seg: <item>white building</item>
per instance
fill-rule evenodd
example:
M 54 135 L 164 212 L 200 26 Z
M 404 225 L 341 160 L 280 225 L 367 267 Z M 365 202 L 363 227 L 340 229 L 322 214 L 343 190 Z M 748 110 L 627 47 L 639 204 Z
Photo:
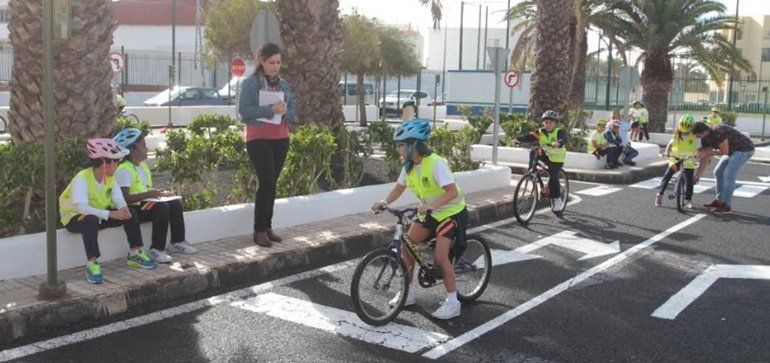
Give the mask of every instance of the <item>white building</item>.
M 484 49 L 485 39 L 485 32 L 482 27 L 479 42 L 479 28 L 463 28 L 462 67 L 460 67 L 460 28 L 446 28 L 436 30 L 430 28 L 429 35 L 427 57 L 427 69 L 434 70 L 443 70 L 444 59 L 446 55 L 446 70 L 477 70 L 477 54 L 478 56 L 478 69 L 491 69 L 491 59 L 487 55 L 485 64 L 484 57 L 486 53 Z M 488 47 L 497 46 L 505 48 L 506 44 L 506 28 L 487 28 L 486 43 Z M 513 48 L 515 44 L 515 37 L 509 37 L 509 48 Z
M 118 26 L 113 35 L 113 49 L 124 49 L 126 53 L 135 52 L 163 52 L 169 54 L 172 48 L 172 0 L 118 0 L 113 3 L 113 16 Z M 186 53 L 194 53 L 196 44 L 196 9 L 194 0 L 178 0 L 176 7 L 176 25 L 175 29 L 176 51 Z

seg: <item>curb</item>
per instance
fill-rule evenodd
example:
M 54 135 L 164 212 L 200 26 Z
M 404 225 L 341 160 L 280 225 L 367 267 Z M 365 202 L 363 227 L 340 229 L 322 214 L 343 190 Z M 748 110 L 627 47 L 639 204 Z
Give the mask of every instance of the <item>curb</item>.
M 615 184 L 629 184 L 659 176 L 664 172 L 668 165 L 668 161 L 660 161 L 649 164 L 643 168 L 635 167 L 621 171 L 614 170 L 612 171 L 598 170 L 576 169 L 565 168 L 565 172 L 571 180 L 591 182 Z M 528 172 L 528 165 L 522 164 L 499 163 L 499 165 L 508 166 L 514 174 L 522 174 Z
M 341 235 L 326 242 L 300 249 L 276 252 L 256 260 L 229 263 L 203 271 L 193 270 L 188 273 L 167 277 L 131 286 L 126 290 L 109 289 L 100 295 L 71 297 L 55 302 L 43 302 L 27 307 L 0 314 L 0 350 L 30 342 L 37 338 L 49 337 L 73 327 L 79 328 L 95 326 L 185 302 L 263 282 L 276 278 L 360 257 L 374 248 L 385 245 L 392 237 L 392 228 L 368 230 Z M 514 216 L 513 207 L 509 198 L 468 206 L 469 228 Z

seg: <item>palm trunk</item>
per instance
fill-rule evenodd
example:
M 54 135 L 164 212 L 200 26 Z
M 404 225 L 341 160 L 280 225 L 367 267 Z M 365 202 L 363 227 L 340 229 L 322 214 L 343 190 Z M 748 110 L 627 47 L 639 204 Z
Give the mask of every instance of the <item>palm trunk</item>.
M 570 85 L 570 92 L 568 104 L 571 108 L 582 108 L 585 100 L 585 79 L 587 59 L 587 52 L 588 46 L 586 37 L 586 33 L 584 30 L 576 29 L 576 36 L 573 43 L 572 58 L 571 62 L 572 66 Z
M 648 127 L 651 131 L 660 132 L 664 132 L 667 118 L 668 102 L 668 95 L 671 89 L 673 82 L 673 73 L 669 55 L 666 49 L 661 49 L 652 52 L 644 59 L 645 65 L 641 78 L 641 82 L 643 87 L 643 97 L 646 102 L 646 108 L 648 109 L 649 119 Z
M 571 75 L 569 63 L 570 51 L 570 38 L 564 34 L 569 34 L 570 28 L 571 0 L 537 0 L 536 35 L 536 64 L 532 79 L 531 95 L 528 112 L 530 120 L 538 120 L 545 110 L 552 109 L 563 114 L 566 107 L 567 92 L 563 92 L 565 85 L 569 85 Z

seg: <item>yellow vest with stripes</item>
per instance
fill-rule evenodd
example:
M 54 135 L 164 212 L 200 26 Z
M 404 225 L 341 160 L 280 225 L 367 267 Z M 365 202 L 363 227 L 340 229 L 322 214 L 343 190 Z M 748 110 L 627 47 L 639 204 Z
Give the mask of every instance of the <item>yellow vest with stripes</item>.
M 675 137 L 673 140 L 670 163 L 675 164 L 680 160 L 685 158 L 685 157 L 697 155 L 698 150 L 696 143 L 696 136 L 692 133 L 681 138 Z M 684 169 L 694 169 L 696 166 L 696 160 L 693 158 L 689 158 L 683 163 Z
M 108 210 L 112 203 L 111 193 L 116 184 L 114 177 L 107 177 L 105 184 L 101 192 L 99 191 L 98 184 L 95 178 L 92 167 L 81 171 L 77 174 L 75 178 L 79 177 L 84 179 L 87 185 L 88 193 L 89 205 L 94 208 Z M 59 208 L 62 224 L 66 226 L 75 215 L 79 214 L 77 209 L 72 200 L 72 191 L 73 179 L 59 198 Z
M 434 153 L 423 158 L 420 165 L 420 173 L 417 172 L 417 167 L 413 167 L 407 174 L 407 186 L 417 197 L 421 201 L 421 205 L 428 205 L 447 192 L 437 184 L 433 174 L 433 166 L 436 160 L 447 161 Z M 447 218 L 460 212 L 464 209 L 466 205 L 464 197 L 461 192 L 459 185 L 455 184 L 459 195 L 442 207 L 436 210 L 433 210 L 431 214 L 433 218 L 440 222 Z
M 146 163 L 142 162 L 141 161 L 140 166 L 144 172 L 147 178 L 147 185 L 142 184 L 141 178 L 139 176 L 138 171 L 135 164 L 128 160 L 123 162 L 119 165 L 118 170 L 126 170 L 130 172 L 133 178 L 132 184 L 129 189 L 129 194 L 137 194 L 144 193 L 150 190 L 153 186 L 151 172 L 149 168 Z M 139 204 L 138 202 L 133 204 Z

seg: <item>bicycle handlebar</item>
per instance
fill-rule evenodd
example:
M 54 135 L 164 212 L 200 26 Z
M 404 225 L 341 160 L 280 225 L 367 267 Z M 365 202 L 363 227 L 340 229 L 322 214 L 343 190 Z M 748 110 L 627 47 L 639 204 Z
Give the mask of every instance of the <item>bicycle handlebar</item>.
M 404 218 L 413 219 L 417 214 L 418 208 L 412 207 L 400 209 L 396 208 L 385 207 L 379 210 L 380 211 L 375 211 L 375 215 L 384 211 L 388 212 L 399 218 L 406 217 Z M 431 214 L 432 210 L 429 209 L 427 215 Z

